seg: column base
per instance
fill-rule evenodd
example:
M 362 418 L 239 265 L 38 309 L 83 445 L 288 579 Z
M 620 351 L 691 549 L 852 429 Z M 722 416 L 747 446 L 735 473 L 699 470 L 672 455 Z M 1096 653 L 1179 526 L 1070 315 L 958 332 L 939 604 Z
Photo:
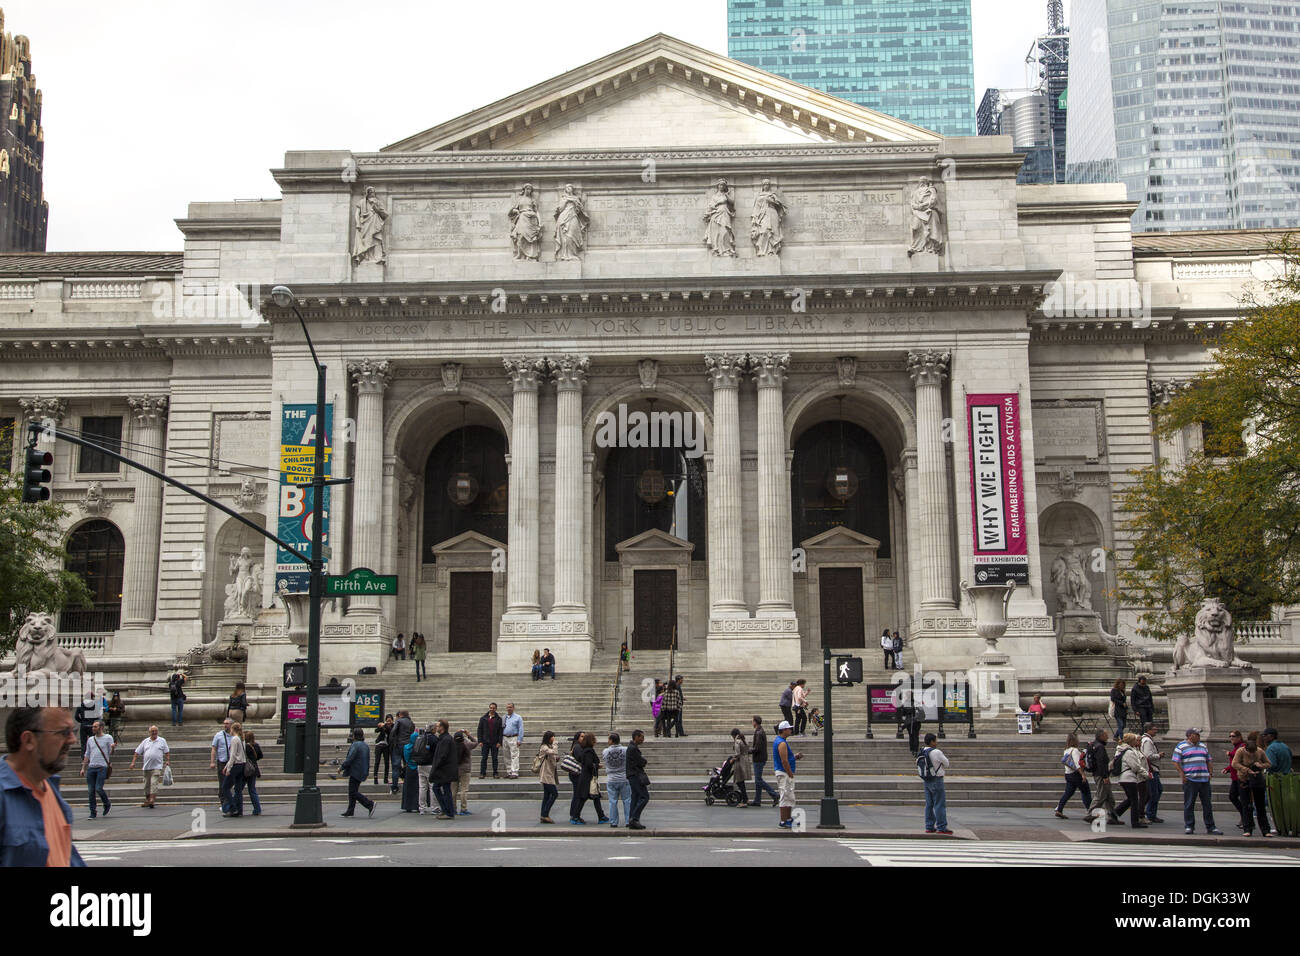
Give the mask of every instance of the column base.
M 711 616 L 707 634 L 707 670 L 712 671 L 781 671 L 796 672 L 802 667 L 802 645 L 796 618 L 791 614 L 780 618 L 735 618 Z
M 915 662 L 927 671 L 960 672 L 980 664 L 989 649 L 986 643 L 977 633 L 974 620 L 954 611 L 936 614 L 923 611 L 921 616 L 910 622 L 904 654 L 910 668 Z M 1007 632 L 999 639 L 997 652 L 1005 656 L 1021 680 L 1037 681 L 1041 678 L 1056 678 L 1060 674 L 1054 625 L 1051 618 L 1034 616 L 1008 618 Z
M 565 673 L 587 673 L 591 671 L 594 646 L 586 613 L 571 618 L 542 620 L 538 619 L 510 620 L 510 615 L 503 615 L 497 645 L 497 671 L 503 673 L 529 674 L 531 669 L 533 651 L 549 647 L 556 660 L 556 672 L 561 681 Z

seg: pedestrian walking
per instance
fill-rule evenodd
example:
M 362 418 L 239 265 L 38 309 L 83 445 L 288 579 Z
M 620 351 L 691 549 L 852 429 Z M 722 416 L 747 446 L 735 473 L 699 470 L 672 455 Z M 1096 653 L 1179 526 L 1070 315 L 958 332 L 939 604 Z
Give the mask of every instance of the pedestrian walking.
M 796 805 L 795 782 L 797 760 L 803 757 L 802 753 L 793 753 L 787 739 L 793 728 L 789 721 L 781 721 L 777 727 L 777 734 L 773 742 L 773 768 L 777 780 L 779 816 L 779 827 L 785 829 L 793 829 L 792 813 Z
M 619 659 L 622 672 L 630 672 L 630 650 L 627 642 L 625 640 L 621 646 Z
M 650 800 L 650 779 L 645 770 L 647 762 L 640 749 L 644 741 L 644 733 L 639 729 L 632 732 L 631 743 L 628 747 L 626 772 L 632 792 L 632 801 L 628 824 L 629 830 L 641 830 L 646 828 L 640 821 L 641 815 Z
M 682 695 L 676 680 L 669 680 L 665 686 L 661 710 L 663 735 L 671 738 L 674 726 L 680 727 L 680 712 L 682 705 Z M 678 737 L 682 736 L 679 729 Z
M 684 731 L 683 723 L 684 713 L 684 677 L 681 675 L 677 675 L 674 680 L 675 687 L 677 692 L 675 716 L 676 736 L 681 737 L 687 736 Z
M 931 732 L 924 739 L 925 746 L 917 755 L 916 763 L 918 774 L 923 781 L 925 793 L 925 832 L 947 835 L 952 835 L 946 816 L 946 794 L 945 775 L 950 762 L 944 753 L 936 746 L 937 736 Z
M 1126 684 L 1123 679 L 1117 679 L 1110 692 L 1110 703 L 1108 707 L 1108 714 L 1116 723 L 1116 735 L 1120 737 L 1124 736 L 1127 719 L 1127 710 L 1125 690 Z
M 84 753 L 87 741 L 92 734 L 94 725 L 102 716 L 103 706 L 102 699 L 97 696 L 92 696 L 83 700 L 74 711 L 74 721 L 79 727 L 79 742 L 80 748 Z
M 420 776 L 414 763 L 413 750 L 416 742 L 421 735 L 420 731 L 414 731 L 401 750 L 402 762 L 404 769 L 401 803 L 402 812 L 419 813 L 421 804 L 420 782 Z
M 1211 799 L 1211 783 L 1212 763 L 1208 749 L 1201 742 L 1199 728 L 1189 728 L 1186 733 L 1185 740 L 1176 746 L 1171 757 L 1179 771 L 1183 789 L 1185 834 L 1193 834 L 1195 822 L 1195 803 L 1199 799 L 1206 831 L 1213 835 L 1223 835 L 1215 825 Z
M 221 729 L 213 735 L 210 750 L 210 770 L 215 770 L 218 776 L 219 794 L 221 809 L 223 815 L 230 811 L 230 785 L 233 781 L 225 772 L 231 749 L 231 732 L 234 722 L 229 716 L 223 720 Z
M 612 828 L 618 828 L 620 817 L 619 808 L 621 802 L 623 809 L 622 819 L 627 823 L 631 823 L 631 788 L 626 775 L 627 747 L 620 744 L 620 736 L 616 733 L 611 733 L 608 738 L 608 745 L 601 755 L 601 763 L 605 770 L 609 807 L 610 824 Z
M 924 713 L 922 706 L 914 701 L 913 691 L 908 693 L 903 706 L 899 708 L 898 716 L 908 734 L 909 750 L 914 757 L 918 754 L 920 746 L 920 731 L 923 723 Z
M 415 671 L 417 683 L 423 679 L 427 679 L 426 661 L 427 657 L 427 645 L 422 634 L 416 633 L 412 636 L 410 648 L 411 658 L 415 664 Z
M 586 802 L 590 799 L 595 805 L 599 823 L 604 824 L 610 822 L 602 809 L 599 797 L 598 775 L 599 771 L 599 759 L 594 749 L 594 733 L 579 733 L 571 755 L 576 759 L 579 769 L 576 774 L 570 774 L 574 789 L 570 810 L 570 823 L 579 825 L 586 824 L 581 815 Z
M 344 817 L 353 817 L 357 802 L 367 810 L 368 816 L 373 816 L 375 804 L 361 792 L 361 785 L 370 775 L 370 750 L 364 739 L 364 730 L 356 727 L 352 732 L 352 739 L 347 753 L 336 775 L 346 775 L 348 779 L 348 806 L 340 815 Z
M 1233 730 L 1229 735 L 1229 749 L 1226 753 L 1227 763 L 1222 772 L 1230 777 L 1229 801 L 1237 812 L 1239 817 L 1242 813 L 1241 790 L 1241 785 L 1234 762 L 1235 755 L 1244 745 L 1244 740 L 1240 730 Z M 1240 818 L 1236 825 L 1238 829 L 1244 829 Z
M 732 766 L 732 781 L 739 790 L 741 798 L 738 807 L 749 807 L 749 800 L 746 785 L 751 773 L 752 764 L 749 745 L 741 731 L 737 728 L 733 728 L 731 735 L 733 743 Z
M 393 774 L 391 792 L 397 794 L 399 779 L 404 781 L 406 777 L 406 752 L 412 736 L 415 732 L 415 724 L 406 709 L 399 709 L 393 731 L 390 735 L 390 746 L 393 763 Z M 414 783 L 411 788 L 412 793 L 416 793 Z
M 431 776 L 435 797 L 440 809 L 437 820 L 455 820 L 455 807 L 452 794 L 452 786 L 459 780 L 459 755 L 460 749 L 450 731 L 447 720 L 439 720 L 436 726 L 437 738 L 434 754 L 433 768 Z
M 885 670 L 894 670 L 894 656 L 892 636 L 888 628 L 882 631 L 880 639 L 880 646 L 883 652 L 883 666 Z
M 156 797 L 164 772 L 170 761 L 168 744 L 164 737 L 160 737 L 157 725 L 149 727 L 148 735 L 135 750 L 128 771 L 134 770 L 137 757 L 141 758 L 144 778 L 144 794 L 145 802 L 140 806 L 152 809 L 155 805 Z
M 126 707 L 120 696 L 120 692 L 115 691 L 112 696 L 107 707 L 108 731 L 116 740 L 122 739 L 126 714 Z
M 1130 823 L 1133 829 L 1146 828 L 1149 824 L 1142 822 L 1143 808 L 1149 796 L 1143 791 L 1150 774 L 1147 762 L 1141 751 L 1141 742 L 1136 734 L 1129 733 L 1124 736 L 1118 745 L 1110 767 L 1112 774 L 1118 773 L 1119 783 L 1125 795 L 1125 799 L 1115 807 L 1115 815 L 1121 818 L 1126 810 L 1130 813 Z
M 393 733 L 393 715 L 386 715 L 384 722 L 376 726 L 376 735 L 374 749 L 374 785 L 378 786 L 381 775 L 380 766 L 382 761 L 384 768 L 382 776 L 386 783 L 389 778 L 391 768 L 390 749 L 391 745 L 390 740 Z
M 436 725 L 430 724 L 424 731 L 413 736 L 411 743 L 411 761 L 418 779 L 418 813 L 423 814 L 432 812 L 434 801 L 431 778 L 436 744 Z
M 229 744 L 230 754 L 223 773 L 230 779 L 229 792 L 229 812 L 223 812 L 223 816 L 240 818 L 243 814 L 243 793 L 245 785 L 246 767 L 246 750 L 243 740 L 242 723 L 234 722 L 231 727 Z
M 502 733 L 506 754 L 506 779 L 517 779 L 519 775 L 520 749 L 523 742 L 523 726 L 521 716 L 515 712 L 515 708 L 513 702 L 508 702 L 506 706 L 506 715 L 502 727 Z
M 651 713 L 654 719 L 653 733 L 656 738 L 660 737 L 664 721 L 663 714 L 663 701 L 665 690 L 665 683 L 659 679 L 655 679 L 653 696 L 651 706 Z
M 1130 694 L 1130 700 L 1133 718 L 1137 721 L 1139 727 L 1144 727 L 1154 719 L 1154 704 L 1153 695 L 1145 675 L 1140 675 Z
M 779 795 L 763 778 L 763 769 L 766 765 L 768 757 L 767 736 L 762 724 L 762 717 L 755 714 L 752 718 L 753 731 L 751 737 L 751 764 L 754 772 L 755 794 L 751 806 L 761 807 L 764 791 L 772 797 L 772 806 L 777 806 L 779 802 Z
M 245 783 L 249 798 L 253 807 L 252 815 L 256 816 L 261 815 L 260 797 L 256 785 L 257 781 L 262 775 L 260 769 L 260 763 L 264 755 L 263 750 L 257 742 L 254 731 L 244 730 L 243 735 L 246 762 L 245 775 Z
M 97 819 L 97 798 L 102 801 L 104 817 L 108 816 L 111 806 L 111 802 L 105 788 L 105 784 L 112 771 L 112 755 L 116 745 L 114 738 L 110 734 L 104 733 L 103 721 L 95 721 L 92 726 L 92 734 L 89 740 L 89 748 L 83 750 L 81 773 L 86 777 L 88 790 L 89 820 Z
M 796 681 L 791 681 L 788 687 L 783 690 L 779 700 L 779 707 L 786 722 L 790 723 L 792 728 L 794 726 L 793 701 L 794 689 L 796 685 Z
M 1253 817 L 1257 817 L 1262 835 L 1267 837 L 1276 832 L 1270 826 L 1266 806 L 1266 774 L 1271 765 L 1265 750 L 1252 741 L 1247 741 L 1237 750 L 1233 758 L 1233 768 L 1240 783 L 1240 805 L 1241 827 L 1247 837 L 1253 836 Z
M 468 805 L 468 795 L 472 774 L 472 750 L 478 746 L 478 739 L 463 728 L 455 736 L 460 748 L 458 752 L 458 777 L 453 789 L 453 799 L 459 803 L 458 815 L 471 815 Z
M 477 730 L 477 734 L 482 750 L 481 754 L 480 779 L 486 778 L 487 760 L 491 757 L 494 778 L 499 778 L 498 766 L 499 752 L 503 740 L 504 723 L 497 711 L 497 706 L 494 702 L 489 704 L 488 710 L 480 719 Z
M 807 716 L 806 710 L 808 693 L 805 678 L 796 680 L 792 695 L 792 708 L 795 716 L 794 725 L 794 736 L 803 736 L 806 728 Z
M 544 824 L 554 824 L 549 814 L 558 797 L 557 765 L 559 752 L 554 743 L 555 732 L 545 731 L 535 761 L 543 793 L 539 823 Z
M 235 686 L 227 701 L 226 716 L 236 723 L 242 723 L 246 720 L 248 705 L 245 683 L 239 682 Z
M 168 690 L 171 708 L 171 722 L 173 726 L 183 726 L 183 715 L 184 703 L 187 698 L 184 692 L 184 685 L 187 680 L 187 676 L 179 671 L 175 671 L 170 677 L 168 683 Z M 120 697 L 115 693 L 115 698 L 120 704 Z
M 1149 777 L 1147 781 L 1147 798 L 1145 808 L 1145 816 L 1148 823 L 1155 824 L 1164 823 L 1158 816 L 1158 806 L 1163 790 L 1160 762 L 1164 755 L 1156 743 L 1159 728 L 1153 721 L 1144 727 L 1140 743 L 1141 754 L 1146 761 Z
M 1084 767 L 1093 777 L 1094 795 L 1088 806 L 1088 813 L 1084 819 L 1090 822 L 1102 811 L 1106 811 L 1108 824 L 1123 825 L 1115 811 L 1116 803 L 1112 792 L 1110 762 L 1106 749 L 1109 738 L 1108 730 L 1102 729 L 1097 732 L 1093 741 L 1084 752 Z
M 82 867 L 86 865 L 72 843 L 72 810 L 60 792 L 60 774 L 77 731 L 69 710 L 52 707 L 21 707 L 10 710 L 5 725 L 6 756 L 0 760 L 0 867 Z
M 1070 798 L 1076 790 L 1080 791 L 1085 810 L 1089 808 L 1092 798 L 1089 786 L 1084 776 L 1083 758 L 1078 746 L 1077 734 L 1071 733 L 1067 736 L 1067 745 L 1060 760 L 1064 770 L 1065 790 L 1056 807 L 1055 816 L 1062 819 L 1068 819 L 1063 811 Z
M 899 633 L 896 629 L 892 634 L 892 647 L 894 659 L 894 670 L 903 670 L 902 654 L 904 643 Z

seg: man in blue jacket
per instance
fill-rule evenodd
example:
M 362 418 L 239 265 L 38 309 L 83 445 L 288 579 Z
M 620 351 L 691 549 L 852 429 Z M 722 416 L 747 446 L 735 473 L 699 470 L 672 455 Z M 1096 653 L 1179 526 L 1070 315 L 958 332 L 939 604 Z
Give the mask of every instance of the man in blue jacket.
M 353 816 L 356 803 L 360 802 L 368 811 L 368 815 L 372 816 L 376 804 L 360 792 L 361 783 L 368 779 L 370 768 L 370 750 L 364 739 L 364 731 L 357 727 L 353 732 L 353 739 L 348 752 L 340 767 L 340 773 L 348 776 L 349 783 L 348 794 L 348 808 L 340 816 L 349 817 Z
M 77 737 L 73 717 L 65 708 L 15 708 L 8 716 L 5 729 L 8 754 L 0 762 L 0 866 L 78 866 L 86 866 L 72 843 L 72 811 L 59 792 L 59 771 L 63 769 L 71 743 Z

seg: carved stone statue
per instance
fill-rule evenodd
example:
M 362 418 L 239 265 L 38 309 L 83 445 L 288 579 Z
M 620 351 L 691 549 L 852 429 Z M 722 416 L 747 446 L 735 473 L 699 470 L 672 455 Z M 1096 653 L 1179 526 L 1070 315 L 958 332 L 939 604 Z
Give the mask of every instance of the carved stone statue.
M 1235 656 L 1231 614 L 1219 599 L 1206 598 L 1196 616 L 1194 635 L 1183 634 L 1178 639 L 1174 648 L 1172 665 L 1174 671 L 1186 668 L 1215 667 L 1251 667 L 1249 663 Z
M 242 547 L 239 554 L 231 557 L 229 568 L 230 573 L 236 580 L 226 588 L 227 597 L 224 609 L 225 619 L 253 619 L 256 614 L 259 595 L 262 565 L 254 560 L 248 547 Z
M 716 257 L 733 257 L 737 256 L 734 233 L 735 204 L 726 180 L 721 178 L 715 185 L 715 189 L 709 198 L 708 210 L 703 218 L 707 225 L 703 241 Z
M 516 202 L 508 213 L 511 224 L 510 236 L 515 260 L 538 260 L 540 255 L 541 224 L 537 209 L 533 186 L 527 183 L 520 189 Z
M 386 261 L 386 251 L 383 233 L 389 215 L 376 195 L 374 187 L 367 187 L 364 197 L 355 210 L 354 245 L 353 262 L 358 263 L 370 261 L 382 264 Z
M 1062 610 L 1070 610 L 1079 609 L 1091 611 L 1091 586 L 1087 576 L 1084 553 L 1077 548 L 1073 539 L 1066 539 L 1065 548 L 1053 562 L 1050 574 L 1050 580 L 1055 586 Z
M 556 246 L 555 253 L 555 260 L 576 260 L 585 248 L 586 236 L 589 220 L 582 197 L 577 194 L 574 185 L 570 184 L 566 186 L 554 213 L 555 222 L 554 237 Z
M 787 212 L 787 207 L 776 192 L 772 191 L 770 180 L 763 179 L 759 193 L 755 197 L 752 211 L 750 236 L 757 256 L 778 255 L 783 244 L 782 222 Z
M 939 195 L 929 176 L 922 176 L 909 198 L 912 242 L 908 251 L 909 258 L 916 253 L 929 253 L 942 254 L 944 245 L 944 232 L 941 213 L 939 209 Z
M 84 674 L 86 670 L 85 658 L 80 651 L 66 651 L 59 646 L 52 615 L 42 612 L 33 612 L 28 614 L 25 622 L 18 634 L 15 649 L 15 670 L 28 674 L 43 672 L 59 674 L 78 673 Z

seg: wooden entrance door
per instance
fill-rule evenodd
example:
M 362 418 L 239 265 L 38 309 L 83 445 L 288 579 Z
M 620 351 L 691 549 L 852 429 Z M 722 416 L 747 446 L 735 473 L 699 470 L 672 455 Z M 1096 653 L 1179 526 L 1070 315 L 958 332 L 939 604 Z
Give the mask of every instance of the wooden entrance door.
M 458 571 L 450 573 L 449 652 L 490 652 L 492 648 L 492 616 L 493 572 Z
M 820 623 L 822 646 L 836 649 L 865 647 L 862 572 L 862 568 L 846 568 L 824 567 L 819 570 L 820 610 Z
M 676 570 L 634 570 L 634 647 L 639 650 L 666 650 L 670 648 L 677 619 L 677 591 Z

